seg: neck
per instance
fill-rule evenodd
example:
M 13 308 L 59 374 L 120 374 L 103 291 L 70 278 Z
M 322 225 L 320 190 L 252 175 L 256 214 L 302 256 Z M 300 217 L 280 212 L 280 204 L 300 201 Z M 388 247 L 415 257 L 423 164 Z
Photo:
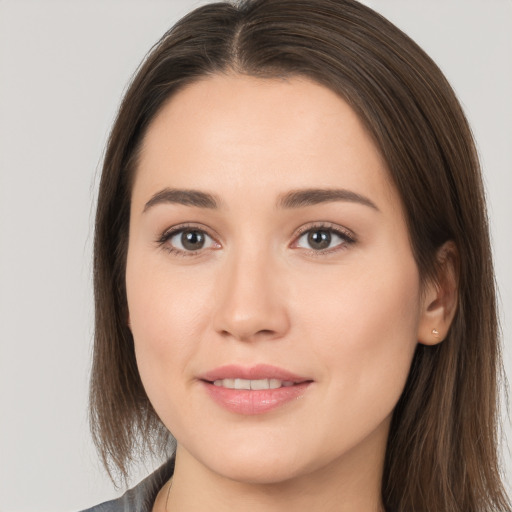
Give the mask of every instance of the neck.
M 324 512 L 384 512 L 381 499 L 381 484 L 385 451 L 385 437 L 377 432 L 374 439 L 367 439 L 363 451 L 355 449 L 334 460 L 318 469 L 306 470 L 287 480 L 263 484 L 237 481 L 217 473 L 199 461 L 183 447 L 179 445 L 177 450 L 175 471 L 172 481 L 172 487 L 165 486 L 159 496 L 158 505 L 154 510 L 166 511 L 164 506 L 167 500 L 167 512 L 196 512 L 213 509 L 217 512 L 230 512 L 234 510 L 244 510 L 244 512 L 303 512 L 320 509 Z

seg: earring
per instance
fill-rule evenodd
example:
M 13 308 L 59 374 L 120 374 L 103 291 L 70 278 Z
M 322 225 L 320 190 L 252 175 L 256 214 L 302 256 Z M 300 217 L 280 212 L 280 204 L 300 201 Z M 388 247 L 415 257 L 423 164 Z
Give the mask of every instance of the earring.
M 439 332 L 438 330 L 434 328 L 435 329 L 431 329 L 433 330 L 431 331 L 434 336 L 434 337 L 438 338 L 439 336 Z

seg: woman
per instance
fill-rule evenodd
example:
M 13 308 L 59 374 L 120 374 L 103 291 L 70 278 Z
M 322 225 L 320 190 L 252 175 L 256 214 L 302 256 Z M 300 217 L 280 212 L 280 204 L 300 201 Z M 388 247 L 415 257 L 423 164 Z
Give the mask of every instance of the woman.
M 260 0 L 206 5 L 190 13 L 163 37 L 139 70 L 125 96 L 107 148 L 98 201 L 95 246 L 96 336 L 91 392 L 92 428 L 105 465 L 126 475 L 129 463 L 139 452 L 168 453 L 169 463 L 124 497 L 92 510 L 243 510 L 474 511 L 511 510 L 499 477 L 496 449 L 497 374 L 500 366 L 491 257 L 483 193 L 476 150 L 464 114 L 442 73 L 415 43 L 375 12 L 351 0 Z

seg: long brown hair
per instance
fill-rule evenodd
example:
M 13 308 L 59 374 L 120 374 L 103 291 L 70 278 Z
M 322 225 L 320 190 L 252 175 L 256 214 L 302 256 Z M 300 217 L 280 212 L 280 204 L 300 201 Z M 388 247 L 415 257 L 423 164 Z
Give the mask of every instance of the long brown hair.
M 99 192 L 95 231 L 94 266 L 96 329 L 90 400 L 91 424 L 95 442 L 107 468 L 120 470 L 126 476 L 130 462 L 146 450 L 164 454 L 172 438 L 156 415 L 143 388 L 136 365 L 133 341 L 127 322 L 125 271 L 132 178 L 145 131 L 159 109 L 177 90 L 209 74 L 232 72 L 261 77 L 306 76 L 336 92 L 358 113 L 382 153 L 403 203 L 414 255 L 423 280 L 437 278 L 436 251 L 445 242 L 452 239 L 458 250 L 459 306 L 449 334 L 441 344 L 431 347 L 418 345 L 406 386 L 395 410 L 389 436 L 382 486 L 383 502 L 389 511 L 503 511 L 511 509 L 500 479 L 498 452 L 498 388 L 501 366 L 497 327 L 494 280 L 484 196 L 478 159 L 470 129 L 455 94 L 436 64 L 407 36 L 379 14 L 353 0 L 248 0 L 235 3 L 214 3 L 200 7 L 181 19 L 155 46 L 137 72 L 123 100 L 108 143 Z

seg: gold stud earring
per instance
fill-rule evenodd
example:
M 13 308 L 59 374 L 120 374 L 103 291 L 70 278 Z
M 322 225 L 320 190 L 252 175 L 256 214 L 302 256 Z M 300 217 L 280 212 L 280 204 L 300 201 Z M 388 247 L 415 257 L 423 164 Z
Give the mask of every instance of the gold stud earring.
M 435 329 L 431 329 L 433 330 L 431 331 L 434 336 L 434 337 L 438 338 L 439 336 L 439 332 L 438 330 L 434 328 Z

